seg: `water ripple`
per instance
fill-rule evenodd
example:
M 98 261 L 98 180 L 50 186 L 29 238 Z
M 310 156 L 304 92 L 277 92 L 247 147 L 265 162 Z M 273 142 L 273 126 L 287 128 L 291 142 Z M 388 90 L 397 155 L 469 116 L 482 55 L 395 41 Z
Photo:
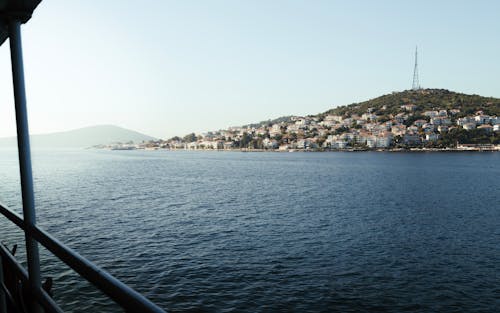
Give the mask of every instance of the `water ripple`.
M 34 171 L 39 224 L 76 250 L 171 312 L 500 312 L 500 210 L 497 178 L 500 174 L 500 154 L 440 154 L 340 153 L 296 154 L 110 151 L 48 152 L 35 154 Z M 79 280 L 77 275 L 42 249 L 43 276 L 53 276 L 56 300 L 69 312 L 116 312 L 121 311 L 93 287 Z M 11 161 L 0 163 L 0 172 L 6 181 L 0 190 L 6 204 L 19 207 L 18 174 Z M 1 220 L 2 240 L 10 244 L 22 242 L 22 234 Z M 2 157 L 16 159 L 14 154 Z

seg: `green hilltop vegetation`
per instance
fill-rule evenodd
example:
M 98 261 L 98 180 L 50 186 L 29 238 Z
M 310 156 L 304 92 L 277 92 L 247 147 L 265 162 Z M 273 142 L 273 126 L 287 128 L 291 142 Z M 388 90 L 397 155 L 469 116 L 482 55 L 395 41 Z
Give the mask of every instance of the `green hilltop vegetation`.
M 274 124 L 283 123 L 288 123 L 292 121 L 293 116 L 284 116 L 273 119 L 271 119 L 264 121 L 260 121 L 262 122 L 247 124 L 240 127 L 247 128 L 257 128 L 265 126 L 270 126 Z
M 470 95 L 454 92 L 444 89 L 423 89 L 419 90 L 408 90 L 400 92 L 395 92 L 366 101 L 337 107 L 319 115 L 323 116 L 330 114 L 349 116 L 356 114 L 360 115 L 366 112 L 371 108 L 373 113 L 383 116 L 394 115 L 403 111 L 401 105 L 412 104 L 417 106 L 414 112 L 415 115 L 420 115 L 425 111 L 440 109 L 444 109 L 449 110 L 458 108 L 461 112 L 457 114 L 456 118 L 472 115 L 476 112 L 482 110 L 484 114 L 498 116 L 500 115 L 500 99 L 496 98 L 479 96 L 480 95 Z

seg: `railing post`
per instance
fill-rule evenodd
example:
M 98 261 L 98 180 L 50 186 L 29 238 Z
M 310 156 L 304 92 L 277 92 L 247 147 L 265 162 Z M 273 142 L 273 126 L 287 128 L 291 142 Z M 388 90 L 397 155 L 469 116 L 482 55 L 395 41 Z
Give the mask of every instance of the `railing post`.
M 25 234 L 30 291 L 33 295 L 31 298 L 31 312 L 41 312 L 41 308 L 35 301 L 35 291 L 41 288 L 40 268 L 39 259 L 38 244 L 33 238 L 30 233 L 31 229 L 36 223 L 32 172 L 29 133 L 26 100 L 23 61 L 21 35 L 21 22 L 15 19 L 11 19 L 8 26 L 10 45 L 12 70 L 15 105 L 17 133 L 18 148 L 20 172 L 22 195 L 23 213 L 25 228 Z
M 2 285 L 4 284 L 4 275 L 3 271 L 4 271 L 3 267 L 2 256 L 0 256 L 0 313 L 7 313 L 6 298 L 4 290 Z

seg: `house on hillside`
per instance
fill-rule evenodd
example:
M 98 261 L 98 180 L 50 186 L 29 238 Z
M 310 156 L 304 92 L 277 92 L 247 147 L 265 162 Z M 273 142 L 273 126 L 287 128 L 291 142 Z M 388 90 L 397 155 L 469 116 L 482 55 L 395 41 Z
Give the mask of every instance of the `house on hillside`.
M 443 117 L 444 117 L 448 116 L 447 111 L 448 110 L 446 110 L 442 109 L 444 110 L 439 110 L 438 115 L 438 116 Z
M 430 123 L 436 125 L 451 125 L 451 120 L 445 116 L 437 116 L 439 117 L 434 117 L 430 119 Z
M 407 132 L 404 136 L 403 138 L 403 142 L 408 145 L 413 145 L 420 144 L 421 142 L 420 135 L 419 137 L 418 133 Z
M 427 121 L 422 119 L 418 119 L 420 120 L 415 120 L 413 124 L 414 125 L 418 127 L 422 127 L 423 125 L 427 123 Z
M 443 133 L 448 132 L 448 126 L 444 125 L 440 125 L 441 126 L 438 126 L 437 130 L 439 131 L 437 132 Z
M 466 123 L 462 125 L 463 129 L 467 130 L 471 130 L 476 128 L 476 123 Z
M 425 140 L 428 141 L 437 141 L 439 138 L 439 134 L 433 133 L 429 133 L 425 135 Z
M 439 112 L 437 111 L 426 111 L 422 114 L 425 116 L 430 117 L 435 117 L 439 115 Z
M 483 130 L 487 133 L 492 133 L 493 131 L 493 126 L 489 125 L 481 125 L 477 127 L 477 129 L 482 130 Z
M 490 119 L 490 116 L 486 115 L 484 115 L 480 114 L 482 115 L 477 115 L 474 117 L 474 121 L 475 120 L 477 124 L 484 124 L 489 123 Z
M 406 104 L 401 106 L 401 109 L 404 109 L 406 111 L 415 111 L 417 108 L 418 107 L 414 104 Z
M 395 136 L 403 136 L 406 132 L 406 126 L 404 125 L 395 125 L 391 127 L 391 133 Z

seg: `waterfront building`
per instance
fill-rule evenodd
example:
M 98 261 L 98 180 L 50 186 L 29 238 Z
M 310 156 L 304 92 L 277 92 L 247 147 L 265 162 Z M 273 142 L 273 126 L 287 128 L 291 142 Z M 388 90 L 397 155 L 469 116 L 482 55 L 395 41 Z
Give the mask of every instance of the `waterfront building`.
M 439 134 L 433 133 L 429 133 L 425 135 L 425 140 L 428 141 L 435 141 L 439 139 Z
M 376 147 L 377 139 L 375 136 L 370 136 L 366 138 L 366 145 L 370 148 L 374 148 Z
M 411 132 L 407 132 L 404 136 L 403 138 L 403 142 L 406 144 L 414 145 L 416 144 L 420 144 L 421 142 L 420 136 L 416 133 Z
M 388 132 L 385 132 L 376 137 L 376 147 L 379 148 L 387 148 L 391 146 L 393 138 L 392 133 Z

